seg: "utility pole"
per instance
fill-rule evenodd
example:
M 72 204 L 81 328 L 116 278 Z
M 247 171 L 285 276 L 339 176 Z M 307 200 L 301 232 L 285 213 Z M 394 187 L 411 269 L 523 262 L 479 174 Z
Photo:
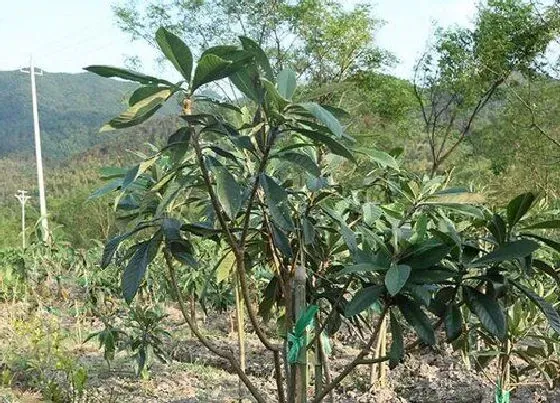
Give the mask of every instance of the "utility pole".
M 25 222 L 25 205 L 27 201 L 32 197 L 28 195 L 27 195 L 25 190 L 18 190 L 18 193 L 14 195 L 19 201 L 21 204 L 22 212 L 21 210 L 22 232 L 22 246 L 24 250 L 26 246 Z
M 35 74 L 43 75 L 43 71 L 35 72 L 35 70 L 32 57 L 30 57 L 30 66 L 29 71 L 23 68 L 21 71 L 30 74 L 31 78 L 32 104 L 33 109 L 34 131 L 35 151 L 39 192 L 40 210 L 41 216 L 42 236 L 45 243 L 49 241 L 49 236 L 47 215 L 43 171 L 41 145 L 39 119 L 37 105 L 37 101 L 35 79 Z

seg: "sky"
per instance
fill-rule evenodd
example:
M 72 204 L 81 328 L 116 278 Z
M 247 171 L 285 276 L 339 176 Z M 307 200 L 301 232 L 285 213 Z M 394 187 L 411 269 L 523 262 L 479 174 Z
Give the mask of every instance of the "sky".
M 126 56 L 139 56 L 143 63 L 144 74 L 166 74 L 155 60 L 157 52 L 142 42 L 131 42 L 129 36 L 119 31 L 110 6 L 120 0 L 0 0 L 0 58 L 0 70 L 15 70 L 29 65 L 30 54 L 33 54 L 35 65 L 49 72 L 79 72 L 83 67 L 93 64 L 106 64 L 123 66 Z M 424 49 L 433 32 L 434 23 L 444 26 L 470 24 L 477 5 L 477 0 L 370 0 L 376 17 L 386 22 L 377 35 L 378 46 L 395 54 L 400 61 L 388 72 L 403 78 L 410 78 L 415 62 Z M 357 0 L 344 0 L 352 2 Z

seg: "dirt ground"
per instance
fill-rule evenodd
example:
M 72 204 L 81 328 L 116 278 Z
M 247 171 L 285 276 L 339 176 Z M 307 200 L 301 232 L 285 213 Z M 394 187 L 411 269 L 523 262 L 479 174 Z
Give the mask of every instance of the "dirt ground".
M 110 370 L 103 358 L 103 353 L 95 342 L 87 343 L 67 342 L 67 351 L 82 365 L 88 369 L 88 383 L 83 402 L 185 402 L 237 402 L 238 392 L 238 378 L 229 370 L 226 363 L 212 356 L 197 342 L 192 340 L 176 309 L 170 307 L 167 327 L 172 336 L 166 343 L 165 348 L 170 358 L 167 364 L 156 362 L 150 372 L 150 378 L 146 380 L 135 377 L 131 360 L 124 351 L 118 354 Z M 465 369 L 459 356 L 449 348 L 442 346 L 436 349 L 420 348 L 408 354 L 404 363 L 388 373 L 388 384 L 386 388 L 369 388 L 369 368 L 362 366 L 347 377 L 335 394 L 335 402 L 439 403 L 494 402 L 494 392 L 490 374 Z M 250 336 L 247 347 L 248 361 L 248 374 L 265 396 L 274 396 L 275 385 L 272 376 L 273 370 L 271 356 Z M 560 402 L 560 390 L 549 390 L 535 378 L 535 384 L 521 385 L 512 392 L 511 403 Z M 4 365 L 10 351 L 17 347 L 18 339 L 11 326 L 15 315 L 13 306 L 1 305 L 0 310 L 0 365 Z M 236 335 L 229 333 L 229 317 L 225 314 L 206 318 L 204 327 L 211 340 L 236 352 Z M 22 383 L 15 382 L 0 389 L 0 402 L 41 402 L 41 394 L 28 385 L 33 383 L 28 380 Z M 357 351 L 349 341 L 333 342 L 333 350 L 330 361 L 334 376 Z M 76 335 L 76 324 L 71 317 L 59 317 L 61 325 L 70 335 Z M 101 326 L 97 321 L 93 321 L 80 330 L 84 334 Z M 25 308 L 20 306 L 18 315 L 25 315 Z M 313 391 L 311 385 L 309 391 L 311 398 Z

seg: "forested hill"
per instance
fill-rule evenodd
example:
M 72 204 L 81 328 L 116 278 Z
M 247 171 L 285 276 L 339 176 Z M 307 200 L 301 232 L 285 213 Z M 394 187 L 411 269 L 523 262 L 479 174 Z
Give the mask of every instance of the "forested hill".
M 53 159 L 61 159 L 82 151 L 96 144 L 104 142 L 106 136 L 98 134 L 99 127 L 109 119 L 119 114 L 125 107 L 125 101 L 136 86 L 132 83 L 102 78 L 90 73 L 45 73 L 36 79 L 38 101 L 44 158 L 48 160 Z M 0 157 L 12 153 L 33 153 L 33 126 L 30 83 L 30 75 L 19 71 L 0 71 Z

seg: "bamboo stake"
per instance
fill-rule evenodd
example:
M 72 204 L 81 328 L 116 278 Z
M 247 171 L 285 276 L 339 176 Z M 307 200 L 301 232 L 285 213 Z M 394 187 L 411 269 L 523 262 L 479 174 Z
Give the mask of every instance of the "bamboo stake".
M 236 277 L 235 286 L 236 310 L 237 325 L 237 329 L 239 352 L 239 361 L 241 370 L 244 372 L 246 371 L 246 343 L 245 326 L 245 322 L 242 298 L 240 289 L 239 282 Z M 244 392 L 244 385 L 240 378 L 239 381 L 238 390 L 239 398 L 239 402 L 241 402 L 243 398 Z
M 306 403 L 307 385 L 307 353 L 306 348 L 302 348 L 299 354 L 298 361 L 294 366 L 295 378 L 294 389 L 295 403 Z M 294 315 L 297 321 L 306 310 L 306 297 L 305 293 L 306 279 L 306 275 L 305 268 L 298 264 L 295 269 L 294 278 L 294 286 L 293 290 L 294 294 Z M 306 337 L 306 331 L 303 336 Z

